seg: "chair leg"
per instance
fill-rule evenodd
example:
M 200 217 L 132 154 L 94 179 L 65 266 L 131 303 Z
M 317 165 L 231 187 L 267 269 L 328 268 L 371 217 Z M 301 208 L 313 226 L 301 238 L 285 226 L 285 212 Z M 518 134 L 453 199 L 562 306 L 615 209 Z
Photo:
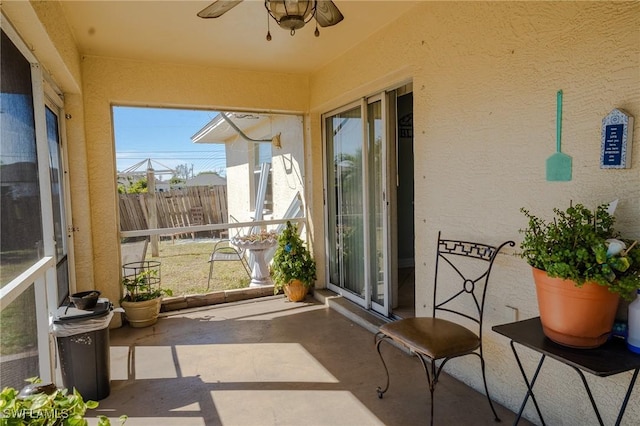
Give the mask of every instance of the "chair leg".
M 377 333 L 374 338 L 376 343 L 376 348 L 379 356 L 383 365 L 386 375 L 386 384 L 383 390 L 379 385 L 376 390 L 377 392 L 378 398 L 382 399 L 384 393 L 388 390 L 390 381 L 389 378 L 389 372 L 380 350 L 380 345 L 387 336 L 382 333 Z
M 251 273 L 251 271 L 247 262 L 246 259 L 242 258 L 240 261 L 242 264 L 250 279 L 252 278 Z
M 210 282 L 212 277 L 213 263 L 213 261 L 210 261 L 210 266 L 208 278 L 207 290 L 209 290 L 210 286 Z
M 501 420 L 498 415 L 493 404 L 492 400 L 491 400 L 488 388 L 487 383 L 485 371 L 485 363 L 482 354 L 478 354 L 480 358 L 481 364 L 482 375 L 485 389 L 485 392 L 491 409 L 494 415 L 494 421 L 497 422 L 501 422 Z
M 430 359 L 429 365 L 431 366 L 427 367 L 427 362 L 421 354 L 415 353 L 416 357 L 420 360 L 426 375 L 429 387 L 431 407 L 430 408 L 430 425 L 433 426 L 434 422 L 434 397 L 435 387 L 437 383 L 439 373 L 438 375 L 436 364 L 434 359 Z

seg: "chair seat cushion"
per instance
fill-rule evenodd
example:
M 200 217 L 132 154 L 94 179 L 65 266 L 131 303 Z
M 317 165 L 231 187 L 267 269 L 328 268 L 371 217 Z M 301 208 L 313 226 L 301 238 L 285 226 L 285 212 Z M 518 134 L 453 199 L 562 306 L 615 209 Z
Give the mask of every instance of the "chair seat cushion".
M 399 320 L 381 326 L 379 331 L 393 340 L 399 342 L 413 351 L 427 356 L 432 359 L 439 359 L 459 355 L 473 351 L 480 346 L 480 341 L 478 336 L 466 327 L 444 319 L 427 317 L 418 317 Z

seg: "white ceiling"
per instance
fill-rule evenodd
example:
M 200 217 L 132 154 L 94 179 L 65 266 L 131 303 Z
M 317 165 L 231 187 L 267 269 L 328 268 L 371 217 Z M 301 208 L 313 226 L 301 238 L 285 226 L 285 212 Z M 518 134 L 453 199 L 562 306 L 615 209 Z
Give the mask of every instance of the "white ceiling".
M 210 4 L 213 0 L 195 1 L 145 1 L 141 0 L 111 1 L 84 0 L 80 1 L 61 1 L 62 7 L 82 55 L 93 55 L 141 60 L 258 70 L 305 73 L 322 66 L 350 49 L 410 9 L 417 1 L 333 0 L 344 16 L 343 22 L 331 27 L 320 28 L 320 37 L 314 37 L 315 21 L 311 22 L 292 36 L 270 19 L 272 41 L 266 41 L 267 25 L 267 14 L 262 0 L 246 0 L 219 18 L 209 19 L 198 18 L 196 14 Z

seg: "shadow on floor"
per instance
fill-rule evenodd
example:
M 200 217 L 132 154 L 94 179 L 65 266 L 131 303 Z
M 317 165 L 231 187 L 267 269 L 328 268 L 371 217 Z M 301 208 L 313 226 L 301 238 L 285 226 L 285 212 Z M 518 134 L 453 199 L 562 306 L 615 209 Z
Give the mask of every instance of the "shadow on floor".
M 391 385 L 383 400 L 377 398 L 376 387 L 384 384 L 385 377 L 374 343 L 373 334 L 336 312 L 308 297 L 306 303 L 291 303 L 278 296 L 244 302 L 173 313 L 160 319 L 156 325 L 141 329 L 125 327 L 111 330 L 111 395 L 102 401 L 96 411 L 114 420 L 122 414 L 129 415 L 128 425 L 243 425 L 252 426 L 275 425 L 416 425 L 429 423 L 429 400 L 424 371 L 415 358 L 388 344 L 382 347 L 391 375 Z M 448 376 L 442 376 L 436 395 L 435 425 L 494 425 L 494 420 L 485 396 Z M 496 406 L 503 422 L 511 422 L 515 415 L 504 407 Z

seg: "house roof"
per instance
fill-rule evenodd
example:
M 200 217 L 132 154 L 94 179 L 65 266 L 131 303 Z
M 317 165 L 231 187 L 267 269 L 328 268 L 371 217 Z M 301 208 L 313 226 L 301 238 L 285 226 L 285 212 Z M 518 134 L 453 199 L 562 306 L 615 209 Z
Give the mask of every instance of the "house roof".
M 333 0 L 344 16 L 343 22 L 331 27 L 320 28 L 320 37 L 314 37 L 315 22 L 311 21 L 292 36 L 269 18 L 262 1 L 245 0 L 219 18 L 203 19 L 197 16 L 198 12 L 211 4 L 214 0 L 184 1 L 60 1 L 61 9 L 72 31 L 81 55 L 90 55 L 148 61 L 190 64 L 249 70 L 294 73 L 308 73 L 337 58 L 412 8 L 418 1 L 389 1 Z M 265 41 L 268 21 L 272 40 Z
M 211 186 L 226 185 L 226 179 L 220 176 L 216 173 L 203 172 L 199 174 L 193 178 L 186 181 L 186 186 Z
M 264 139 L 264 141 L 271 141 L 272 135 L 268 134 L 262 134 L 268 127 L 262 126 L 272 118 L 266 114 L 236 113 L 223 112 L 218 114 L 214 118 L 195 134 L 190 139 L 195 143 L 224 143 L 231 142 L 237 139 L 241 132 L 248 137 L 255 139 Z M 252 134 L 252 129 L 260 129 L 258 134 Z M 221 115 L 226 114 L 227 120 Z

